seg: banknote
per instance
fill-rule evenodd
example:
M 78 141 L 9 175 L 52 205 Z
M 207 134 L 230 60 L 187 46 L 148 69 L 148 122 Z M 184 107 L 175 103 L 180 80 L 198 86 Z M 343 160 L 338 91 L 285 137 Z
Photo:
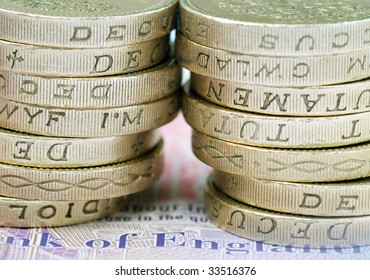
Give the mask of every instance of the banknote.
M 89 260 L 93 259 L 104 260 L 182 260 L 186 259 L 193 260 L 230 260 L 307 259 L 370 259 L 370 247 L 361 247 L 355 246 L 346 249 L 340 248 L 330 249 L 323 247 L 319 249 L 314 249 L 307 246 L 301 249 L 269 245 L 244 239 L 228 233 L 210 223 L 204 213 L 203 194 L 206 181 L 210 168 L 203 164 L 194 157 L 191 151 L 191 129 L 185 124 L 182 114 L 175 121 L 163 128 L 166 144 L 166 162 L 164 174 L 161 179 L 154 187 L 143 192 L 132 196 L 122 205 L 119 212 L 113 215 L 94 222 L 73 226 L 54 228 L 24 229 L 0 228 L 0 259 L 54 259 L 61 260 L 70 259 Z

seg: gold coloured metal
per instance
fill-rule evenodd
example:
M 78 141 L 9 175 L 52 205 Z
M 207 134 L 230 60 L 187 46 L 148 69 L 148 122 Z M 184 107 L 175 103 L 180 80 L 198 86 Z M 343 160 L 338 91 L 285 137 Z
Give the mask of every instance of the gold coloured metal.
M 255 1 L 251 0 L 238 1 L 198 0 L 180 0 L 180 31 L 189 39 L 200 44 L 233 52 L 259 55 L 282 56 L 302 56 L 329 55 L 367 48 L 370 39 L 369 26 L 370 3 L 365 0 L 356 1 L 348 0 L 316 0 L 305 3 L 299 0 L 295 0 L 287 2 L 280 0 L 276 1 L 264 0 Z
M 334 84 L 355 81 L 370 77 L 370 68 L 367 63 L 370 53 L 369 49 L 356 50 L 351 52 L 333 55 L 292 57 L 252 55 L 232 53 L 214 48 L 210 48 L 196 43 L 187 39 L 183 35 L 178 35 L 176 42 L 177 46 L 176 51 L 179 64 L 190 71 L 200 75 L 236 82 L 246 83 L 256 85 L 261 85 L 297 87 L 313 86 Z
M 291 87 L 279 87 L 261 86 L 244 83 L 237 83 L 203 76 L 193 73 L 191 77 L 191 86 L 192 90 L 205 100 L 221 106 L 232 108 L 242 111 L 271 115 L 312 117 L 313 116 L 335 116 L 366 112 L 370 112 L 370 80 L 364 80 L 357 82 L 328 86 L 306 87 L 297 88 Z
M 123 136 L 117 136 L 94 138 L 60 138 L 39 136 L 15 132 L 3 129 L 0 129 L 0 162 L 10 164 L 33 167 L 56 168 L 74 168 L 98 166 L 112 164 L 129 160 L 140 156 L 151 150 L 160 142 L 161 138 L 159 131 L 150 131 L 138 134 Z
M 370 147 L 369 143 L 334 149 L 307 149 L 303 150 L 293 149 L 273 149 L 236 144 L 207 136 L 196 131 L 193 131 L 192 144 L 192 148 L 196 157 L 206 164 L 218 170 L 239 175 L 253 177 L 257 179 L 292 182 L 325 182 L 346 181 L 359 178 L 370 177 Z
M 358 216 L 369 215 L 370 211 L 370 179 L 366 178 L 358 180 L 346 181 L 327 183 L 297 183 L 256 179 L 252 176 L 245 176 L 237 175 L 220 171 L 215 171 L 212 178 L 215 185 L 221 191 L 230 197 L 240 202 L 256 207 L 277 212 L 310 216 L 342 217 L 349 216 L 349 217 Z
M 0 226 L 13 227 L 48 227 L 63 226 L 92 221 L 116 210 L 123 196 L 139 192 L 152 186 L 161 176 L 164 166 L 164 144 L 158 128 L 173 120 L 180 110 L 181 79 L 181 68 L 176 62 L 171 38 L 176 24 L 177 0 L 103 0 L 0 0 Z
M 29 200 L 24 200 L 16 198 L 0 197 L 0 226 L 9 227 L 27 228 L 34 227 L 46 227 L 67 226 L 92 221 L 109 214 L 113 214 L 123 202 L 124 198 L 101 199 L 85 201 L 51 201 Z
M 179 109 L 179 94 L 173 94 L 165 98 L 150 103 L 119 108 L 95 109 L 70 109 L 47 107 L 32 105 L 6 100 L 0 98 L 0 126 L 5 128 L 28 133 L 50 136 L 67 137 L 107 137 L 121 135 L 135 134 L 155 129 L 169 122 L 175 118 Z
M 102 108 L 123 107 L 156 101 L 175 93 L 179 88 L 181 81 L 181 68 L 175 63 L 174 59 L 171 59 L 156 67 L 126 75 L 121 75 L 92 78 L 55 78 L 24 75 L 9 71 L 0 70 L 0 97 L 6 99 L 23 103 L 45 106 L 69 108 Z
M 0 5 L 0 38 L 9 41 L 22 42 L 28 44 L 68 48 L 75 47 L 91 48 L 112 47 L 140 43 L 165 36 L 175 27 L 177 0 L 153 0 L 149 1 L 113 0 L 104 1 L 88 0 L 53 0 L 49 1 L 37 0 L 1 0 Z
M 286 246 L 299 247 L 309 246 L 313 248 L 327 247 L 326 248 L 340 247 L 344 248 L 356 246 L 362 246 L 369 245 L 370 241 L 368 237 L 370 233 L 370 216 L 354 217 L 318 217 L 283 214 L 260 209 L 242 204 L 230 198 L 223 194 L 214 187 L 210 182 L 205 192 L 205 203 L 206 213 L 213 224 L 233 234 L 249 239 L 266 243 Z
M 0 69 L 29 75 L 53 77 L 91 77 L 106 76 L 130 73 L 146 69 L 157 65 L 164 61 L 168 55 L 168 36 L 166 36 L 149 41 L 133 45 L 128 45 L 111 48 L 87 49 L 61 49 L 42 46 L 27 45 L 18 43 L 4 41 L 0 41 Z
M 123 196 L 141 191 L 153 185 L 160 178 L 163 168 L 163 143 L 160 143 L 155 149 L 148 154 L 130 161 L 105 166 L 90 168 L 62 169 L 48 169 L 24 167 L 5 164 L 0 164 L 0 194 L 4 196 L 14 197 L 31 200 L 63 201 L 76 200 L 89 200 L 110 198 Z
M 370 141 L 370 124 L 369 122 L 370 112 L 338 116 L 318 117 L 309 117 L 273 116 L 243 112 L 219 106 L 204 100 L 194 94 L 183 94 L 183 106 L 185 118 L 189 125 L 198 131 L 213 137 L 236 143 L 263 147 L 288 148 L 319 148 L 338 147 Z

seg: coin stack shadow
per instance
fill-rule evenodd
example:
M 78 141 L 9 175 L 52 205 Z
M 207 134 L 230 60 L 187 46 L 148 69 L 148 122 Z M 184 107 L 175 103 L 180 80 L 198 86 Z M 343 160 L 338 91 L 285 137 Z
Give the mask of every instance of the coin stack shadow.
M 0 22 L 7 22 L 0 27 L 0 135 L 2 148 L 0 152 L 0 225 L 12 227 L 41 227 L 62 226 L 94 220 L 116 210 L 126 195 L 138 192 L 153 185 L 161 175 L 163 168 L 163 141 L 158 128 L 174 119 L 179 109 L 179 89 L 181 82 L 181 69 L 176 63 L 170 51 L 169 33 L 175 28 L 177 1 L 173 0 L 136 3 L 126 0 L 110 4 L 76 3 L 57 4 L 48 2 L 36 7 L 23 2 L 0 5 Z
M 231 233 L 253 240 L 285 246 L 320 248 L 346 248 L 370 244 L 370 114 L 370 89 L 368 59 L 370 48 L 363 42 L 370 20 L 347 14 L 336 22 L 329 15 L 314 22 L 309 17 L 318 9 L 325 14 L 325 9 L 313 6 L 303 13 L 298 6 L 284 14 L 284 9 L 278 9 L 270 15 L 260 14 L 249 15 L 256 7 L 250 4 L 224 2 L 220 4 L 195 0 L 180 0 L 180 22 L 176 53 L 179 64 L 193 73 L 183 98 L 183 108 L 185 119 L 193 129 L 192 146 L 194 154 L 202 161 L 215 169 L 209 178 L 205 194 L 206 213 L 213 223 Z M 266 1 L 259 1 L 258 8 L 271 9 L 268 5 L 279 6 Z M 341 13 L 341 7 L 337 7 L 336 15 Z

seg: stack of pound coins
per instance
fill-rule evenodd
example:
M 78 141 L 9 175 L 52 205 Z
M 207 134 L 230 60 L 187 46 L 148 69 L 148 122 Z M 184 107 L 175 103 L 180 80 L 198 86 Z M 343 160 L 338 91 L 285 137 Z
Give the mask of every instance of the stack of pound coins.
M 0 217 L 0 226 L 29 227 L 62 226 L 94 220 L 115 210 L 126 195 L 138 192 L 153 185 L 161 175 L 163 168 L 163 139 L 158 129 L 175 118 L 179 109 L 179 89 L 181 81 L 181 69 L 171 57 L 169 35 L 175 27 L 177 0 L 136 1 L 124 0 L 97 1 L 93 0 L 42 1 L 36 0 L 5 0 L 0 2 Z
M 370 51 L 370 1 L 331 0 L 306 2 L 297 0 L 289 1 L 258 1 L 180 0 L 180 24 L 177 45 L 177 57 L 180 65 L 191 71 L 192 76 L 183 98 L 183 107 L 186 120 L 193 129 L 192 145 L 194 154 L 202 161 L 215 169 L 210 176 L 205 193 L 205 203 L 207 215 L 214 224 L 229 232 L 245 238 L 278 245 L 298 247 L 324 248 L 361 246 L 370 244 L 370 83 L 367 79 L 370 75 L 369 59 Z

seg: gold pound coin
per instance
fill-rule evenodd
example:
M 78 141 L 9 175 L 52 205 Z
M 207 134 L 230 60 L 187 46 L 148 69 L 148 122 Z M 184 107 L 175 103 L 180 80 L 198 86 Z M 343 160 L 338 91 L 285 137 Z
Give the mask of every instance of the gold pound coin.
M 97 48 L 136 44 L 165 36 L 175 27 L 177 1 L 171 0 L 134 1 L 128 0 L 110 0 L 101 2 L 92 0 L 54 0 L 50 1 L 36 0 L 2 0 L 0 6 L 0 37 L 5 40 L 37 45 L 62 47 L 67 48 Z
M 309 246 L 312 248 L 317 248 L 324 247 L 328 248 L 339 247 L 345 248 L 349 247 L 370 245 L 369 234 L 370 236 L 370 216 L 352 217 L 346 217 L 342 218 L 334 217 L 318 217 L 294 215 L 283 214 L 252 207 L 238 202 L 228 197 L 215 188 L 210 181 L 205 193 L 205 203 L 206 213 L 212 223 L 221 228 L 231 233 L 247 239 L 273 244 L 285 246 L 300 247 Z
M 146 69 L 154 66 L 164 61 L 168 55 L 168 36 L 166 36 L 149 41 L 133 45 L 128 45 L 111 48 L 89 49 L 61 49 L 42 46 L 27 45 L 18 43 L 4 41 L 0 41 L 0 69 L 18 73 L 38 76 L 57 77 L 91 77 L 106 76 L 130 73 Z
M 218 171 L 213 172 L 214 183 L 220 191 L 238 201 L 252 206 L 277 212 L 312 216 L 343 217 L 347 216 L 351 217 L 356 216 L 370 215 L 370 179 L 368 178 L 344 182 L 320 183 L 296 183 L 256 179 L 252 176 L 244 176 Z
M 89 200 L 110 198 L 123 196 L 141 191 L 152 186 L 160 178 L 163 168 L 163 143 L 161 142 L 154 150 L 143 156 L 130 161 L 105 166 L 90 168 L 62 169 L 31 168 L 5 164 L 0 164 L 0 194 L 4 196 L 14 197 L 31 200 L 61 201 L 78 200 Z
M 322 148 L 337 147 L 366 142 L 370 140 L 370 125 L 369 120 L 370 112 L 338 116 L 314 117 L 273 116 L 243 112 L 219 106 L 204 100 L 194 94 L 183 94 L 183 106 L 185 119 L 191 127 L 203 133 L 213 137 L 232 142 L 237 143 L 256 146 L 280 148 Z
M 118 108 L 84 109 L 69 109 L 48 107 L 26 104 L 3 99 L 0 98 L 0 126 L 5 128 L 28 133 L 50 136 L 67 137 L 106 137 L 122 135 L 135 134 L 155 129 L 169 122 L 175 118 L 179 109 L 179 94 L 173 94 L 165 98 L 149 103 L 127 107 Z
M 111 213 L 114 213 L 123 202 L 125 198 L 100 199 L 85 201 L 72 200 L 66 201 L 51 201 L 29 200 L 24 200 L 16 198 L 4 197 L 0 197 L 0 226 L 7 227 L 27 228 L 40 227 L 50 227 L 65 226 L 88 222 L 95 220 Z
M 288 149 L 273 149 L 236 144 L 207 136 L 196 131 L 193 131 L 192 144 L 193 151 L 197 158 L 206 164 L 218 170 L 234 174 L 253 177 L 257 179 L 293 182 L 327 182 L 346 181 L 370 176 L 370 143 L 342 148 L 332 149 L 308 149 L 304 150 Z
M 126 75 L 120 75 L 92 78 L 55 78 L 24 75 L 9 71 L 0 70 L 0 97 L 6 99 L 18 102 L 42 106 L 72 108 L 104 108 L 123 107 L 156 101 L 175 93 L 179 89 L 181 82 L 181 68 L 175 63 L 174 59 L 171 59 L 156 67 L 147 70 Z
M 66 138 L 46 137 L 14 132 L 0 128 L 0 162 L 10 164 L 33 167 L 56 168 L 70 168 L 89 167 L 107 165 L 125 161 L 139 157 L 151 150 L 160 142 L 161 138 L 159 131 L 150 131 L 138 134 L 123 136 L 118 136 L 94 138 Z
M 276 87 L 253 85 L 245 83 L 239 83 L 207 77 L 193 73 L 191 76 L 191 87 L 194 92 L 204 99 L 218 105 L 243 111 L 271 115 L 312 117 L 315 116 L 335 116 L 366 112 L 370 112 L 370 80 L 364 80 L 357 82 L 327 86 L 305 87 L 298 88 L 290 87 Z
M 180 31 L 189 39 L 200 44 L 233 52 L 259 55 L 280 56 L 299 56 L 330 55 L 336 53 L 343 53 L 355 50 L 366 49 L 370 40 L 369 23 L 370 5 L 366 0 L 357 1 L 347 0 L 316 0 L 305 3 L 299 0 L 281 1 L 261 0 L 257 1 L 249 0 L 238 1 L 200 0 L 180 0 Z
M 277 57 L 257 55 L 252 55 L 233 53 L 201 45 L 187 39 L 181 34 L 177 36 L 176 45 L 177 43 L 176 53 L 179 64 L 183 67 L 196 74 L 229 81 L 259 85 L 299 87 L 325 85 L 349 82 L 364 79 L 370 77 L 370 70 L 368 58 L 370 54 L 370 49 L 357 50 L 350 52 L 341 54 L 321 56 L 281 57 Z

